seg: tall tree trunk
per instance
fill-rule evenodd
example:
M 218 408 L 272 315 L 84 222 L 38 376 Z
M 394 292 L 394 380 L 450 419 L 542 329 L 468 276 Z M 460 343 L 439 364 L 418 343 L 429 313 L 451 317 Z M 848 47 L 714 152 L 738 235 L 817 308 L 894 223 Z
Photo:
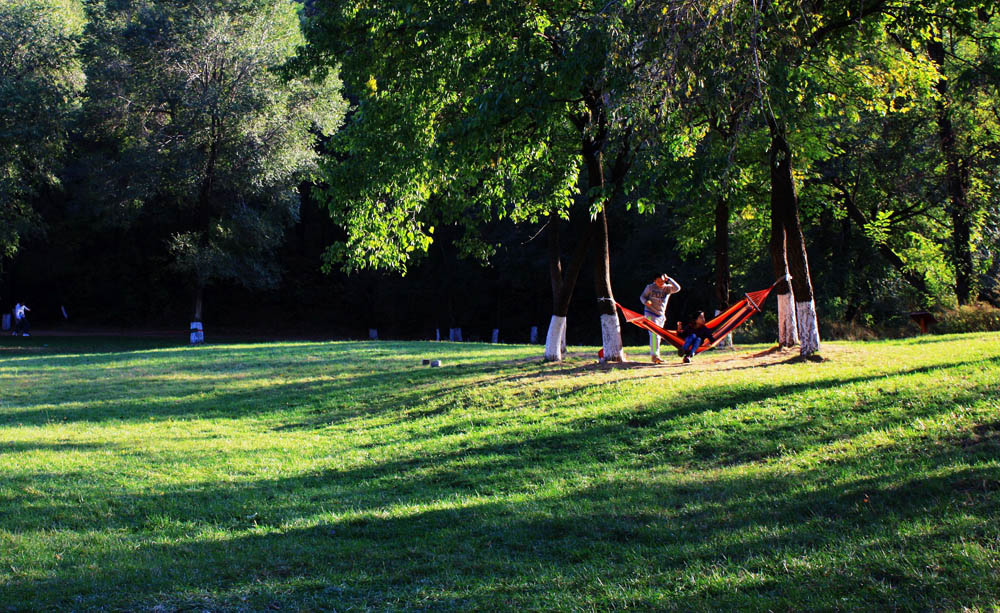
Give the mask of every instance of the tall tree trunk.
M 772 231 L 775 217 L 779 219 L 784 232 L 785 254 L 794 297 L 796 326 L 799 337 L 801 354 L 807 356 L 817 352 L 821 348 L 815 304 L 803 234 L 798 213 L 798 202 L 792 167 L 791 153 L 783 128 L 778 125 L 773 116 L 769 116 L 768 121 L 771 132 L 770 165 L 771 187 Z
M 967 199 L 967 191 L 965 186 L 958 187 L 959 183 L 964 183 L 963 179 L 949 177 L 949 184 L 952 203 L 950 214 L 953 227 L 953 250 L 952 257 L 955 265 L 956 285 L 956 295 L 959 305 L 969 304 L 972 298 L 973 264 L 971 244 L 971 234 L 972 216 Z
M 725 197 L 718 195 L 715 212 L 715 268 L 716 284 L 715 291 L 718 310 L 724 310 L 729 307 L 730 297 L 730 284 L 731 278 L 729 256 L 729 209 L 728 202 Z
M 566 330 L 569 305 L 593 234 L 591 224 L 587 226 L 579 240 L 567 268 L 563 270 L 561 255 L 559 220 L 558 214 L 554 211 L 550 213 L 548 231 L 548 247 L 550 280 L 552 291 L 553 311 L 546 338 L 545 361 L 561 361 L 564 357 L 566 349 Z
M 192 321 L 197 322 L 202 322 L 204 295 L 204 285 L 200 282 L 198 282 L 194 291 L 193 308 L 193 314 Z
M 594 273 L 595 291 L 597 295 L 602 334 L 602 341 L 604 360 L 608 362 L 619 362 L 627 359 L 622 344 L 620 324 L 611 287 L 610 264 L 606 209 L 602 208 L 593 223 L 596 236 L 596 249 L 594 260 Z
M 602 334 L 603 360 L 609 362 L 620 362 L 626 359 L 621 338 L 620 324 L 611 286 L 610 261 L 606 208 L 603 204 L 600 210 L 591 222 L 595 244 L 594 261 L 594 281 Z M 603 161 L 603 149 L 608 139 L 602 123 L 602 136 L 596 140 L 588 137 L 584 138 L 583 151 L 588 177 L 588 190 L 604 195 L 605 183 Z M 603 107 L 597 114 L 603 113 Z
M 717 306 L 716 315 L 728 308 L 730 300 L 730 284 L 731 278 L 729 256 L 729 209 L 728 202 L 724 196 L 719 195 L 716 202 L 715 215 L 715 275 L 716 279 L 715 292 Z M 732 335 L 730 334 L 720 343 L 719 347 L 732 348 Z
M 204 296 L 204 284 L 200 279 L 196 283 L 193 299 L 193 311 L 192 320 L 190 328 L 190 343 L 193 345 L 204 343 L 204 333 L 202 321 Z
M 969 184 L 969 173 L 958 149 L 947 96 L 948 90 L 948 81 L 942 77 L 935 86 L 940 95 L 937 105 L 937 118 L 939 142 L 945 163 L 947 191 L 950 203 L 949 210 L 953 229 L 951 258 L 955 269 L 956 285 L 956 294 L 959 304 L 964 305 L 971 301 L 973 281 L 973 263 L 971 243 L 972 209 L 968 198 Z M 943 73 L 945 57 L 945 50 L 942 41 L 930 41 L 927 46 L 929 56 Z
M 775 288 L 776 300 L 778 307 L 778 345 L 782 347 L 791 347 L 799 343 L 795 311 L 795 302 L 791 286 L 787 281 L 782 281 Z M 772 264 L 773 274 L 776 279 L 783 279 L 789 275 L 789 269 L 787 261 L 786 238 L 786 232 L 783 220 L 783 212 L 777 209 L 774 194 L 772 188 L 771 207 L 771 230 L 769 247 Z M 774 173 L 775 162 L 773 156 L 770 163 L 772 176 Z

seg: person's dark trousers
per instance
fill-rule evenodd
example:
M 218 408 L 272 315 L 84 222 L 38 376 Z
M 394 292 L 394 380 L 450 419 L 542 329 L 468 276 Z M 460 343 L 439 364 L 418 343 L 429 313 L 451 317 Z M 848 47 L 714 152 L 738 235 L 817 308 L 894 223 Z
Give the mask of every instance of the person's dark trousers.
M 688 356 L 692 356 L 696 353 L 702 342 L 701 338 L 694 334 L 690 334 L 685 340 L 682 350 L 683 354 Z

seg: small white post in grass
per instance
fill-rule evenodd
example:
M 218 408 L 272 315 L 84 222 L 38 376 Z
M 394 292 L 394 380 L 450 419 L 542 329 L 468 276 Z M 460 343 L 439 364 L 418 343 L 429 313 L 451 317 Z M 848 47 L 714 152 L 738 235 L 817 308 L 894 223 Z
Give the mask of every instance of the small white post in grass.
M 197 321 L 190 323 L 190 344 L 195 345 L 204 343 L 204 335 L 202 323 L 203 322 Z
M 532 326 L 530 330 L 530 344 L 538 344 L 538 326 Z
M 378 340 L 378 333 L 377 329 L 373 328 L 370 328 L 368 332 L 369 334 L 369 339 L 375 341 L 373 340 Z
M 499 340 L 499 329 L 495 328 L 492 332 L 492 338 L 491 340 L 492 344 L 498 344 Z

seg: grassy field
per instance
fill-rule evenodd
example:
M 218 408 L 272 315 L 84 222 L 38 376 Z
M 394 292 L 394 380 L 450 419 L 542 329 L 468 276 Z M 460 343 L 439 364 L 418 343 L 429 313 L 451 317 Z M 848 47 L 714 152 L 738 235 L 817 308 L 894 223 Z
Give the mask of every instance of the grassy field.
M 637 364 L 607 369 L 595 365 L 591 348 L 560 365 L 540 363 L 538 347 L 435 343 L 290 343 L 171 347 L 163 340 L 0 338 L 0 611 L 129 610 L 177 611 L 478 610 L 1000 610 L 1000 334 L 825 344 L 822 363 L 803 362 L 761 346 L 701 355 L 691 366 Z M 423 367 L 421 358 L 441 358 L 444 368 Z

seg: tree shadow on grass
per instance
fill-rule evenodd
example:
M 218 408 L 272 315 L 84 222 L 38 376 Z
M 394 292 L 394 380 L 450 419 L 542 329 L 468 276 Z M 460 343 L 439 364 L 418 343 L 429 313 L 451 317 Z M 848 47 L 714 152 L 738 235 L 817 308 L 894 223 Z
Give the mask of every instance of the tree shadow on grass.
M 512 495 L 482 496 L 491 489 L 481 476 L 520 469 L 518 456 L 495 456 L 488 468 L 461 485 L 396 463 L 352 471 L 205 488 L 200 492 L 171 491 L 158 495 L 126 497 L 119 503 L 148 514 L 145 523 L 138 513 L 123 523 L 95 519 L 80 526 L 52 525 L 44 513 L 35 517 L 36 527 L 16 526 L 14 532 L 37 530 L 107 530 L 115 540 L 52 564 L 42 578 L 8 574 L 0 584 L 0 601 L 17 609 L 180 608 L 198 606 L 214 610 L 348 608 L 447 610 L 489 609 L 622 608 L 689 610 L 877 610 L 895 608 L 910 610 L 986 606 L 993 600 L 997 556 L 988 547 L 999 535 L 995 522 L 1000 474 L 987 449 L 972 453 L 960 444 L 919 448 L 886 447 L 841 459 L 835 468 L 820 466 L 794 474 L 727 472 L 697 482 L 607 477 L 567 491 L 533 490 L 529 477 L 511 480 Z M 967 556 L 970 542 L 985 546 L 983 557 Z M 211 526 L 214 536 L 198 535 L 192 526 Z M 559 465 L 549 464 L 546 479 L 561 473 Z M 333 510 L 337 520 L 314 519 Z M 254 521 L 265 529 L 252 533 Z
M 957 340 L 962 340 L 956 338 L 957 334 L 946 334 L 942 335 L 936 334 L 924 336 L 914 337 L 899 340 L 894 342 L 902 346 L 911 345 L 921 345 L 945 343 L 953 343 Z M 961 336 L 967 336 L 969 340 L 978 339 L 992 335 L 996 335 L 1000 336 L 1000 333 L 992 332 L 981 332 L 979 333 L 965 333 Z
M 321 487 L 322 483 L 357 482 L 391 483 L 395 489 L 423 505 L 444 493 L 463 497 L 473 490 L 486 495 L 498 495 L 528 486 L 537 476 L 537 467 L 571 474 L 579 466 L 612 464 L 637 471 L 672 465 L 708 468 L 745 464 L 796 453 L 817 446 L 949 412 L 955 406 L 971 406 L 992 394 L 988 387 L 948 388 L 932 398 L 914 394 L 877 393 L 866 399 L 850 394 L 838 400 L 832 398 L 820 413 L 800 406 L 795 410 L 778 412 L 767 420 L 750 420 L 721 425 L 688 421 L 702 414 L 770 398 L 777 390 L 764 386 L 735 393 L 722 384 L 702 390 L 698 395 L 621 406 L 601 416 L 580 418 L 541 430 L 527 427 L 505 433 L 502 441 L 486 444 L 460 439 L 440 452 L 421 451 L 419 442 L 454 434 L 455 425 L 448 423 L 418 428 L 405 434 L 404 441 L 355 443 L 381 457 L 395 457 L 392 461 L 323 472 L 294 481 L 294 489 Z M 47 511 L 39 508 L 29 514 L 20 513 L 16 504 L 0 510 L 0 526 L 13 530 L 30 530 L 42 524 L 80 530 L 96 521 L 91 511 L 81 507 L 75 514 L 77 496 L 101 497 L 102 481 L 92 479 L 64 492 L 64 499 Z M 200 449 L 152 453 L 110 444 L 75 443 L 67 447 L 75 451 L 110 451 L 135 458 L 131 461 L 150 466 L 159 464 L 196 465 L 206 452 Z M 160 496 L 130 501 L 131 494 L 125 494 L 115 513 L 102 520 L 105 527 L 127 528 L 163 505 Z M 236 518 L 252 514 L 258 500 L 269 500 L 274 495 L 272 483 L 263 481 L 260 492 L 234 485 L 233 493 L 244 492 L 248 497 L 226 500 L 220 516 Z M 183 501 L 182 508 L 212 509 L 213 490 L 195 486 L 184 492 L 175 492 L 169 499 Z M 0 452 L 14 453 L 68 448 L 57 442 L 0 445 Z M 799 404 L 793 395 L 811 389 L 816 382 L 779 387 L 791 407 Z M 32 486 L 36 479 L 33 473 L 7 474 L 14 491 Z M 296 506 L 278 512 L 281 517 L 305 515 L 309 503 L 295 502 Z M 187 409 L 201 417 L 208 412 L 196 403 Z M 903 373 L 930 372 L 934 369 L 922 368 Z M 295 500 L 290 492 L 278 493 L 286 499 Z M 150 414 L 164 416 L 153 406 Z M 991 437 L 992 430 L 976 436 Z M 353 501 L 362 508 L 368 503 Z M 911 406 L 901 413 L 899 406 Z
M 406 357 L 414 367 L 420 365 L 422 358 L 434 357 L 454 364 L 463 360 L 480 364 L 493 361 L 497 352 L 520 350 L 517 346 L 503 346 L 475 343 L 441 343 L 412 341 L 396 343 L 388 342 L 350 341 L 312 342 L 304 341 L 273 343 L 246 342 L 192 346 L 182 343 L 152 339 L 109 338 L 100 343 L 76 341 L 52 344 L 39 354 L 26 355 L 18 362 L 22 365 L 43 368 L 75 368 L 81 366 L 108 366 L 128 360 L 145 359 L 177 360 L 171 366 L 174 371 L 204 372 L 221 371 L 225 372 L 243 362 L 266 367 L 299 365 L 303 355 L 313 358 L 322 358 L 323 364 L 337 364 L 362 368 L 379 360 L 390 360 L 395 363 Z M 34 348 L 39 342 L 25 347 Z
M 81 337 L 39 336 L 10 338 L 3 334 L 0 338 L 0 355 L 7 355 L 11 357 L 27 357 L 47 359 L 99 354 L 115 354 L 181 347 L 186 344 L 179 338 L 112 336 L 89 336 Z
M 456 381 L 443 384 L 440 371 L 428 369 L 407 372 L 404 380 L 398 372 L 355 373 L 328 380 L 273 382 L 262 379 L 260 384 L 234 389 L 205 387 L 196 380 L 178 384 L 170 380 L 148 381 L 142 385 L 115 378 L 90 382 L 85 389 L 87 397 L 99 399 L 88 405 L 75 398 L 36 409 L 15 407 L 0 413 L 0 427 L 121 420 L 242 418 L 247 416 L 287 412 L 292 407 L 313 414 L 301 420 L 276 426 L 285 429 L 329 427 L 360 417 L 372 417 L 384 414 L 408 414 L 411 420 L 447 413 L 454 405 L 446 401 L 461 390 L 480 391 L 492 384 L 528 381 L 546 374 L 535 370 L 480 379 L 489 363 L 454 374 Z M 726 381 L 710 384 L 698 390 L 697 397 L 678 395 L 668 397 L 671 405 L 664 418 L 695 412 L 720 409 L 775 398 L 780 398 L 815 389 L 832 389 L 893 377 L 901 377 L 963 367 L 1000 364 L 1000 356 L 977 360 L 958 360 L 887 372 L 870 373 L 848 378 L 835 376 L 779 385 L 761 385 L 735 389 Z M 581 385 L 544 391 L 536 403 L 546 397 L 568 403 L 575 394 L 595 388 L 600 382 L 590 382 Z M 145 396 L 135 393 L 138 388 Z
M 789 476 L 715 475 L 700 484 L 664 485 L 661 480 L 609 477 L 611 467 L 637 472 L 688 467 L 697 470 L 744 466 L 767 474 L 762 459 L 797 453 L 918 418 L 937 416 L 993 397 L 990 387 L 947 387 L 928 398 L 917 391 L 838 400 L 820 416 L 807 410 L 791 411 L 759 424 L 722 427 L 693 441 L 687 431 L 696 415 L 775 398 L 794 408 L 799 393 L 950 369 L 996 365 L 1000 357 L 929 365 L 896 372 L 735 389 L 726 381 L 704 387 L 697 394 L 633 403 L 601 416 L 574 419 L 553 432 L 518 431 L 497 442 L 460 442 L 447 449 L 307 475 L 224 484 L 210 483 L 152 493 L 114 492 L 97 475 L 6 474 L 2 487 L 11 494 L 0 502 L 0 530 L 25 537 L 49 531 L 72 544 L 70 556 L 49 560 L 40 575 L 0 568 L 0 603 L 19 609 L 149 608 L 162 602 L 176 608 L 204 602 L 207 609 L 323 608 L 464 609 L 520 608 L 775 609 L 874 609 L 896 604 L 905 609 L 949 608 L 987 603 L 996 556 L 962 561 L 959 543 L 989 541 L 983 530 L 997 515 L 995 449 L 989 424 L 942 448 L 876 450 L 865 456 Z M 269 410 L 258 389 L 199 400 L 196 394 L 142 408 L 133 418 L 255 414 Z M 382 372 L 331 382 L 267 384 L 274 396 L 305 406 L 343 389 L 376 387 Z M 421 403 L 427 390 L 407 385 L 392 388 L 391 402 L 366 410 L 378 415 Z M 927 552 L 894 527 L 922 522 L 942 526 L 929 537 L 943 543 Z M 571 475 L 599 475 L 577 490 L 552 494 L 544 486 Z M 330 422 L 353 418 L 357 400 L 330 409 Z M 197 463 L 199 452 L 190 452 L 148 460 Z M 574 389 L 545 392 L 571 402 Z M 953 570 L 924 577 L 926 566 Z M 106 544 L 86 545 L 102 534 L 109 535 Z M 339 519 L 312 526 L 326 513 Z M 709 580 L 713 574 L 732 578 L 730 583 Z M 887 468 L 876 477 L 865 475 L 883 464 Z M 424 370 L 427 386 L 439 374 Z M 440 430 L 412 436 L 440 437 Z
M 27 453 L 39 451 L 50 452 L 83 451 L 92 451 L 105 448 L 105 445 L 96 443 L 84 443 L 67 441 L 63 442 L 19 441 L 5 441 L 0 443 L 0 457 L 4 454 Z

